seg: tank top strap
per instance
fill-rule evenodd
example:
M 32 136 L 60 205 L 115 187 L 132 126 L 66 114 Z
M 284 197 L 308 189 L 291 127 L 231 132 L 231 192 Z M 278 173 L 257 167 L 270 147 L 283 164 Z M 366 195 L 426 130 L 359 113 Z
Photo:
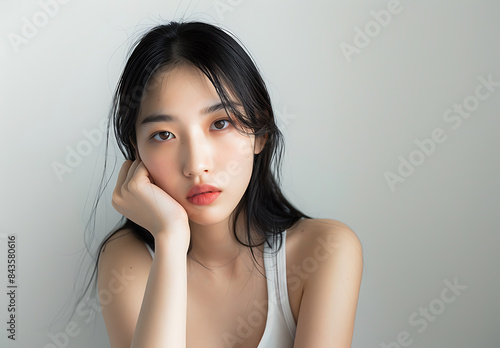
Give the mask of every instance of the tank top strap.
M 152 258 L 154 258 L 154 252 L 151 247 L 150 247 L 148 243 L 144 242 L 144 243 L 146 246 L 146 247 L 148 250 Z
M 292 347 L 295 338 L 296 326 L 290 306 L 287 287 L 286 268 L 286 230 L 282 234 L 282 246 L 276 254 L 280 242 L 278 238 L 271 238 L 270 242 L 271 246 L 270 248 L 266 242 L 264 248 L 264 262 L 267 281 L 268 297 L 268 316 L 264 333 L 258 348 L 277 347 Z
M 283 234 L 283 244 L 280 250 L 277 255 L 278 287 L 279 302 L 288 328 L 292 337 L 295 337 L 296 330 L 296 326 L 291 309 L 288 293 L 287 282 L 286 257 L 286 229 Z

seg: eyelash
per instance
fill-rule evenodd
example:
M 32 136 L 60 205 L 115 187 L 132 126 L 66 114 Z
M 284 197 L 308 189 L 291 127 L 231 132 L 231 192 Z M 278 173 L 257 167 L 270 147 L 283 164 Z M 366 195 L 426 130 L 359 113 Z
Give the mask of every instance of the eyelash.
M 173 135 L 173 133 L 166 131 L 160 131 L 162 132 L 157 132 L 151 135 L 149 138 L 158 142 L 163 142 L 167 140 L 170 140 L 170 135 Z M 231 125 L 233 124 L 232 120 L 228 119 L 220 119 L 215 121 L 211 124 L 214 124 L 223 121 L 227 124 L 224 128 L 218 129 L 215 130 L 223 130 L 227 128 L 227 126 Z M 155 139 L 156 136 L 160 134 L 165 134 L 163 133 L 168 133 L 168 135 L 167 139 L 163 139 L 161 140 Z

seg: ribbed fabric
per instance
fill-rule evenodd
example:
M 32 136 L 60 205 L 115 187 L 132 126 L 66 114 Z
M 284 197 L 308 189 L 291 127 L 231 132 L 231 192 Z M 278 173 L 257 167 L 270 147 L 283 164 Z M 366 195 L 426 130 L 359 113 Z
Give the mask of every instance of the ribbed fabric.
M 296 329 L 296 324 L 290 306 L 287 287 L 286 270 L 286 230 L 283 233 L 283 242 L 281 248 L 277 254 L 272 254 L 271 251 L 277 250 L 279 240 L 270 249 L 266 242 L 264 245 L 264 260 L 265 272 L 267 279 L 268 303 L 268 309 L 265 330 L 257 348 L 293 348 Z M 154 253 L 147 243 L 146 246 L 152 257 L 154 257 Z

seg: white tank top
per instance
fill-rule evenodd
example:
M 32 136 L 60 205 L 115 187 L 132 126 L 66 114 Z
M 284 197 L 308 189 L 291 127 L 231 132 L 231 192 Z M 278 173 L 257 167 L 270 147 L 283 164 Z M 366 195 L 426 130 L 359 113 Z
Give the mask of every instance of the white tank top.
M 286 270 L 286 231 L 282 233 L 283 241 L 281 248 L 277 254 L 270 253 L 270 251 L 276 251 L 279 244 L 277 239 L 271 250 L 266 242 L 264 245 L 264 260 L 265 272 L 267 279 L 268 301 L 268 309 L 265 330 L 257 348 L 292 348 L 294 344 L 296 325 L 290 306 L 287 287 Z M 154 257 L 154 253 L 147 243 L 146 246 L 152 257 Z

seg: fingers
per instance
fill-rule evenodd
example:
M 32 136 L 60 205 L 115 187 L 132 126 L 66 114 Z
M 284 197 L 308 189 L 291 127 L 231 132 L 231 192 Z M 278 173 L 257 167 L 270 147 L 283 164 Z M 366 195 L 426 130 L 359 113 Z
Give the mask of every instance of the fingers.
M 132 162 L 133 161 L 128 160 L 123 163 L 119 173 L 118 175 L 117 182 L 115 189 L 115 193 L 118 190 L 120 190 L 126 179 L 128 175 L 130 166 L 131 166 Z
M 137 178 L 147 178 L 148 183 L 154 183 L 150 174 L 148 170 L 142 161 L 141 161 L 136 167 L 134 176 Z
M 124 182 L 125 182 L 132 161 L 128 160 L 123 163 L 119 173 L 118 176 L 117 181 L 112 197 L 112 205 L 118 212 L 122 213 L 121 211 L 119 202 L 121 201 L 122 194 L 121 190 Z
M 122 165 L 117 180 L 116 186 L 114 192 L 114 196 L 122 196 L 122 188 L 127 187 L 135 172 L 135 170 L 138 164 L 138 160 L 133 162 L 130 160 L 126 160 Z
M 135 173 L 135 171 L 140 161 L 138 160 L 134 160 L 136 161 L 131 162 L 131 164 L 129 167 L 128 171 L 124 184 L 127 184 L 131 179 L 133 177 Z
M 123 198 L 127 191 L 135 191 L 141 183 L 145 183 L 149 184 L 154 182 L 153 181 L 150 174 L 142 161 L 137 159 L 136 161 L 127 160 L 123 163 L 118 176 L 116 185 L 115 189 L 113 193 L 113 203 L 117 203 Z
M 131 187 L 136 187 L 138 183 L 142 183 L 144 179 L 148 183 L 153 183 L 152 177 L 142 161 L 138 159 L 134 161 L 128 160 L 124 162 L 120 171 L 117 181 L 117 185 L 116 190 L 128 189 L 129 191 Z

